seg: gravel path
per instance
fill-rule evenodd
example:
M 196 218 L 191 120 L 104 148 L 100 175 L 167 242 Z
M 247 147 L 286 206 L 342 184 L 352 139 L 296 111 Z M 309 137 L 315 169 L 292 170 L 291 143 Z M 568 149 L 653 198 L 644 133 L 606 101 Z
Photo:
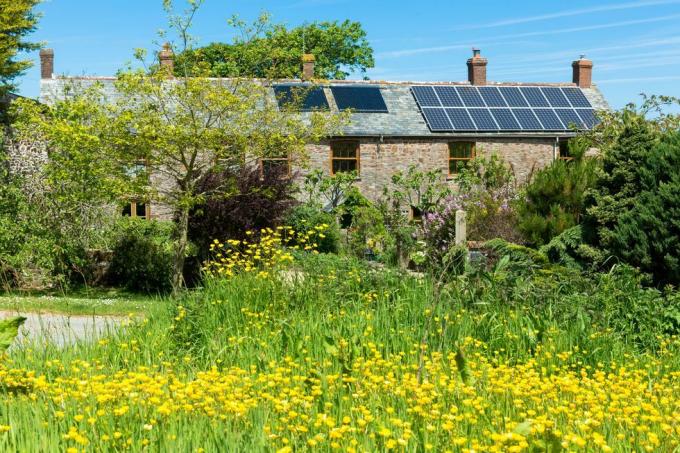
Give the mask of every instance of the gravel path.
M 43 313 L 0 311 L 0 319 L 22 316 L 28 318 L 19 331 L 18 341 L 49 341 L 59 345 L 69 344 L 79 340 L 96 338 L 103 335 L 109 330 L 121 324 L 127 318 L 112 316 L 86 316 L 80 315 L 76 316 L 52 313 Z

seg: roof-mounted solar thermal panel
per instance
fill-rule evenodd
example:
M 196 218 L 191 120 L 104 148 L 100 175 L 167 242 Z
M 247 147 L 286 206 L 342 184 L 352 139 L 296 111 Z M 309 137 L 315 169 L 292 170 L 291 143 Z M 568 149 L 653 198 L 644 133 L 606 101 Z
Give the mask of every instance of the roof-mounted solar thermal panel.
M 523 96 L 518 87 L 499 87 L 499 91 L 504 98 L 507 103 L 510 107 L 528 107 L 529 105 Z
M 585 126 L 583 122 L 574 109 L 555 109 L 555 112 L 558 116 L 564 125 L 570 130 L 576 127 L 576 129 L 583 129 Z
M 467 109 L 463 108 L 447 108 L 446 111 L 451 121 L 454 130 L 459 131 L 472 131 L 477 129 L 469 114 Z
M 331 86 L 331 90 L 339 110 L 351 110 L 358 113 L 388 113 L 388 110 L 379 87 L 369 86 Z
M 510 109 L 506 108 L 493 108 L 489 110 L 498 125 L 500 130 L 521 130 L 520 124 L 518 122 Z
M 583 92 L 580 88 L 570 87 L 563 87 L 562 90 L 563 93 L 570 102 L 573 107 L 578 108 L 591 108 L 592 106 Z
M 465 106 L 470 107 L 485 107 L 484 102 L 476 87 L 466 86 L 456 86 L 455 88 L 458 94 L 462 100 Z
M 593 109 L 577 109 L 575 110 L 583 122 L 587 129 L 592 129 L 599 122 L 597 118 Z
M 553 108 L 562 107 L 566 108 L 571 107 L 571 105 L 568 100 L 565 96 L 560 88 L 556 87 L 542 87 L 541 89 L 544 95 Z
M 539 87 L 520 87 L 520 90 L 528 102 L 531 107 L 550 107 L 549 103 L 545 98 L 541 91 Z
M 439 132 L 452 131 L 453 127 L 444 109 L 442 108 L 423 107 L 421 110 L 429 127 L 432 132 Z
M 533 111 L 543 126 L 543 129 L 553 131 L 558 131 L 567 130 L 558 117 L 552 109 L 544 108 L 534 109 Z
M 454 86 L 435 86 L 434 89 L 438 96 L 443 106 L 448 107 L 463 107 L 463 103 L 456 90 Z
M 497 87 L 483 86 L 482 87 L 478 87 L 478 91 L 488 107 L 507 107 L 506 103 Z
M 542 125 L 537 118 L 532 109 L 528 108 L 518 108 L 512 110 L 515 116 L 523 130 L 534 131 L 540 131 L 544 129 Z
M 477 127 L 477 130 L 484 131 L 490 131 L 499 130 L 499 128 L 488 109 L 484 108 L 475 108 L 471 109 L 467 109 L 474 122 Z
M 286 108 L 290 107 L 305 112 L 319 110 L 328 110 L 329 106 L 323 90 L 321 87 L 306 85 L 274 85 L 273 88 L 278 104 L 280 108 Z
M 440 101 L 435 93 L 434 87 L 430 86 L 412 86 L 411 88 L 415 98 L 418 103 L 420 107 L 440 107 L 441 105 Z

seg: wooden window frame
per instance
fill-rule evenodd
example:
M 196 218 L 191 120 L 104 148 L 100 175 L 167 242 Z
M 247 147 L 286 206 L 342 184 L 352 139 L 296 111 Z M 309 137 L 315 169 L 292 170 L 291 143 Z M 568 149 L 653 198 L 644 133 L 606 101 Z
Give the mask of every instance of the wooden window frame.
M 476 142 L 468 141 L 452 141 L 448 143 L 448 146 L 447 173 L 449 177 L 454 177 L 460 174 L 459 170 L 453 173 L 451 172 L 452 162 L 469 162 L 476 158 Z M 470 145 L 470 157 L 463 158 L 457 157 L 451 157 L 452 151 L 452 147 L 459 144 L 465 144 Z
M 336 173 L 333 168 L 333 164 L 335 160 L 342 161 L 356 161 L 356 170 L 357 178 L 360 174 L 360 141 L 356 140 L 333 140 L 330 145 L 330 174 L 335 175 Z M 341 143 L 350 143 L 355 145 L 355 149 L 356 157 L 352 158 L 340 157 L 335 157 L 333 150 L 334 146 Z
M 557 159 L 560 160 L 566 161 L 568 162 L 573 160 L 573 157 L 568 154 L 569 149 L 568 148 L 568 140 L 558 141 L 557 154 Z M 563 149 L 565 149 L 566 153 L 567 154 L 563 154 Z
M 286 161 L 286 173 L 282 176 L 285 178 L 289 178 L 291 175 L 291 160 L 289 154 L 284 157 L 263 157 L 258 160 L 258 164 L 259 168 L 260 176 L 263 180 L 264 176 L 264 165 L 265 161 Z
M 151 220 L 151 208 L 148 202 L 135 201 L 131 201 L 125 204 L 130 206 L 130 218 L 141 218 L 147 220 Z M 145 204 L 145 216 L 137 216 L 137 204 Z

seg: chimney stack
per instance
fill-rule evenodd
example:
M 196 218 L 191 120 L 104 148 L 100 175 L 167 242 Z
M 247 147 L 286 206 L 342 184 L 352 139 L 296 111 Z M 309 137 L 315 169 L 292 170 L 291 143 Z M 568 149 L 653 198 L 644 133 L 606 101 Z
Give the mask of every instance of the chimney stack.
M 167 42 L 163 45 L 163 49 L 159 53 L 159 58 L 161 70 L 167 71 L 168 75 L 172 76 L 174 71 L 174 54 L 169 43 Z
M 41 77 L 43 79 L 50 79 L 53 77 L 54 69 L 54 53 L 53 49 L 45 48 L 46 49 L 41 49 L 39 53 L 40 57 Z
M 315 56 L 312 54 L 303 54 L 302 59 L 302 80 L 310 80 L 314 78 L 315 74 Z
M 473 85 L 486 85 L 487 81 L 486 76 L 486 67 L 488 62 L 486 58 L 481 57 L 479 48 L 473 48 L 473 57 L 467 60 L 468 72 L 468 78 L 469 82 Z
M 573 83 L 582 88 L 590 88 L 592 83 L 592 72 L 593 62 L 590 60 L 585 58 L 585 55 L 581 55 L 579 60 L 577 60 L 572 63 L 573 73 Z

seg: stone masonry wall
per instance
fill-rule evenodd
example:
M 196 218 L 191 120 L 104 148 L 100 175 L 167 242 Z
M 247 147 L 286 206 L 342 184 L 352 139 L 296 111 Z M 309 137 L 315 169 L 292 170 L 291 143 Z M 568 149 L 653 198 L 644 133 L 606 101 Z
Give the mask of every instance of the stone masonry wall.
M 448 140 L 431 140 L 387 139 L 380 143 L 377 139 L 361 139 L 360 144 L 360 177 L 356 185 L 366 197 L 376 200 L 381 194 L 384 186 L 389 185 L 391 177 L 396 171 L 406 171 L 411 165 L 415 165 L 422 171 L 441 170 L 443 178 L 448 176 Z M 476 155 L 488 157 L 495 153 L 501 157 L 512 169 L 519 183 L 526 182 L 532 172 L 550 164 L 554 158 L 554 140 L 549 138 L 523 139 L 494 139 L 477 139 L 476 144 Z M 307 149 L 309 156 L 305 169 L 294 164 L 293 168 L 303 174 L 311 169 L 322 169 L 326 174 L 330 174 L 331 160 L 331 151 L 330 142 L 319 144 L 309 145 Z

